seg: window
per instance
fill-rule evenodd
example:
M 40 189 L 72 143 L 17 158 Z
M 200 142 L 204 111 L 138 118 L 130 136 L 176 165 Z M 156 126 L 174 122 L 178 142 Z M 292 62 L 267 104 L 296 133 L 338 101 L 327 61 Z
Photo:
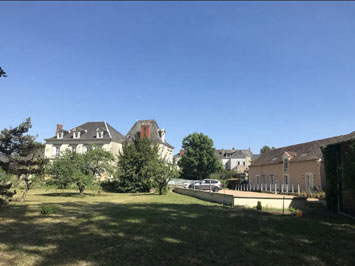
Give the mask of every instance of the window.
M 240 162 L 238 160 L 238 165 L 240 165 Z
M 283 183 L 285 184 L 289 184 L 290 179 L 289 181 L 289 175 L 285 174 L 284 176 L 283 174 Z
M 288 169 L 288 159 L 284 159 L 283 161 L 283 165 L 284 171 L 287 171 Z
M 246 164 L 244 160 L 243 164 L 245 167 Z
M 104 132 L 100 131 L 98 132 L 97 133 L 97 138 L 103 138 Z
M 262 184 L 265 184 L 265 176 L 262 176 Z
M 75 139 L 79 139 L 80 137 L 80 132 L 74 132 L 73 135 L 74 140 Z
M 270 177 L 270 184 L 274 184 L 274 176 L 272 174 Z
M 62 139 L 64 134 L 63 132 L 58 132 L 57 135 L 57 139 Z
M 60 153 L 60 146 L 56 146 L 55 149 L 55 157 L 59 157 Z

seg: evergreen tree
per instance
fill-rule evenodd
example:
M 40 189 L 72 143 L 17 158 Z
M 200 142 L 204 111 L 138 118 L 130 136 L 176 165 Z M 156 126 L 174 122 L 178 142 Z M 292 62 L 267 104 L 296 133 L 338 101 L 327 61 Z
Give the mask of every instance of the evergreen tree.
M 21 123 L 18 127 L 2 130 L 0 133 L 0 167 L 8 174 L 16 175 L 20 179 L 24 180 L 26 187 L 21 200 L 25 200 L 27 193 L 30 188 L 34 178 L 43 175 L 44 167 L 47 161 L 43 156 L 44 145 L 35 141 L 36 137 L 26 134 L 32 126 L 30 118 L 27 118 L 25 122 Z
M 151 171 L 147 171 L 147 167 L 155 160 L 158 160 L 158 147 L 155 145 L 153 146 L 150 140 L 145 137 L 141 137 L 139 132 L 133 137 L 132 142 L 128 143 L 129 142 L 124 143 L 122 150 L 120 153 L 115 183 L 115 190 L 119 192 L 148 192 L 153 186 L 154 181 Z
M 185 151 L 178 163 L 181 169 L 181 177 L 185 179 L 196 180 L 201 180 L 207 178 L 211 174 L 222 170 L 223 168 L 221 163 L 215 155 L 215 151 L 213 147 L 213 140 L 206 135 L 202 133 L 193 133 L 183 139 L 182 147 Z

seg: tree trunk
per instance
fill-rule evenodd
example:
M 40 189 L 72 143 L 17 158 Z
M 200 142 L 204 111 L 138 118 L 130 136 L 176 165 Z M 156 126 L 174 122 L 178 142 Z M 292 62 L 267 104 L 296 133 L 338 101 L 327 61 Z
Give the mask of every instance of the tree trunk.
M 80 195 L 84 195 L 84 193 L 85 187 L 83 185 L 77 184 L 77 185 L 79 189 Z
M 25 201 L 25 200 L 27 196 L 27 194 L 30 188 L 31 184 L 31 182 L 28 177 L 25 177 L 24 180 L 26 184 L 25 191 L 23 193 L 21 200 L 22 202 Z

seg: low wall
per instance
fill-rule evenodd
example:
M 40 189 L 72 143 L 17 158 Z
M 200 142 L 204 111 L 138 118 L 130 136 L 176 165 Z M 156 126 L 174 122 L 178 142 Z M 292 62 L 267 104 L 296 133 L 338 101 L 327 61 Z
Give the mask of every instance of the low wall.
M 297 209 L 302 210 L 306 210 L 306 205 L 307 199 L 303 197 L 289 197 L 285 198 L 279 197 L 278 198 L 272 197 L 257 197 L 259 196 L 251 197 L 246 197 L 230 195 L 231 194 L 216 193 L 205 191 L 196 190 L 181 188 L 174 188 L 174 192 L 181 194 L 190 196 L 204 200 L 224 204 L 230 206 L 243 206 L 252 208 L 256 207 L 258 201 L 261 201 L 262 207 L 280 209 L 287 209 L 291 207 Z
M 174 192 L 181 194 L 190 196 L 208 201 L 215 202 L 223 204 L 230 206 L 234 206 L 234 201 L 235 203 L 234 197 L 233 195 L 217 193 L 204 191 L 196 190 L 181 188 L 174 188 Z
M 262 206 L 263 207 L 279 209 L 283 209 L 283 208 L 287 209 L 291 207 L 295 209 L 304 210 L 305 210 L 307 201 L 306 198 L 300 197 L 288 198 L 282 199 L 284 198 L 280 198 L 254 197 L 234 197 L 234 206 L 256 207 L 258 201 L 260 201 Z

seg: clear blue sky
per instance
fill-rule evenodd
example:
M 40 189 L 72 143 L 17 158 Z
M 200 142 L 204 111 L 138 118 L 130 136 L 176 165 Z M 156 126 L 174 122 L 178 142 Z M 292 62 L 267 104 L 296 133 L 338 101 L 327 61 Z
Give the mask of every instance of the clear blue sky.
M 203 132 L 212 138 L 217 148 L 251 148 L 256 154 L 264 144 L 277 147 L 353 132 L 355 126 L 355 2 L 316 2 L 312 3 L 302 2 L 181 2 L 77 2 L 73 3 L 43 2 L 0 2 L 0 64 L 9 76 L 0 80 L 1 104 L 0 128 L 15 126 L 30 116 L 33 122 L 32 134 L 38 134 L 41 141 L 53 135 L 57 123 L 63 123 L 66 130 L 88 121 L 107 121 L 119 131 L 125 135 L 137 119 L 156 119 L 160 127 L 167 129 L 167 141 L 176 147 L 175 152 L 180 148 L 183 137 L 194 132 Z

